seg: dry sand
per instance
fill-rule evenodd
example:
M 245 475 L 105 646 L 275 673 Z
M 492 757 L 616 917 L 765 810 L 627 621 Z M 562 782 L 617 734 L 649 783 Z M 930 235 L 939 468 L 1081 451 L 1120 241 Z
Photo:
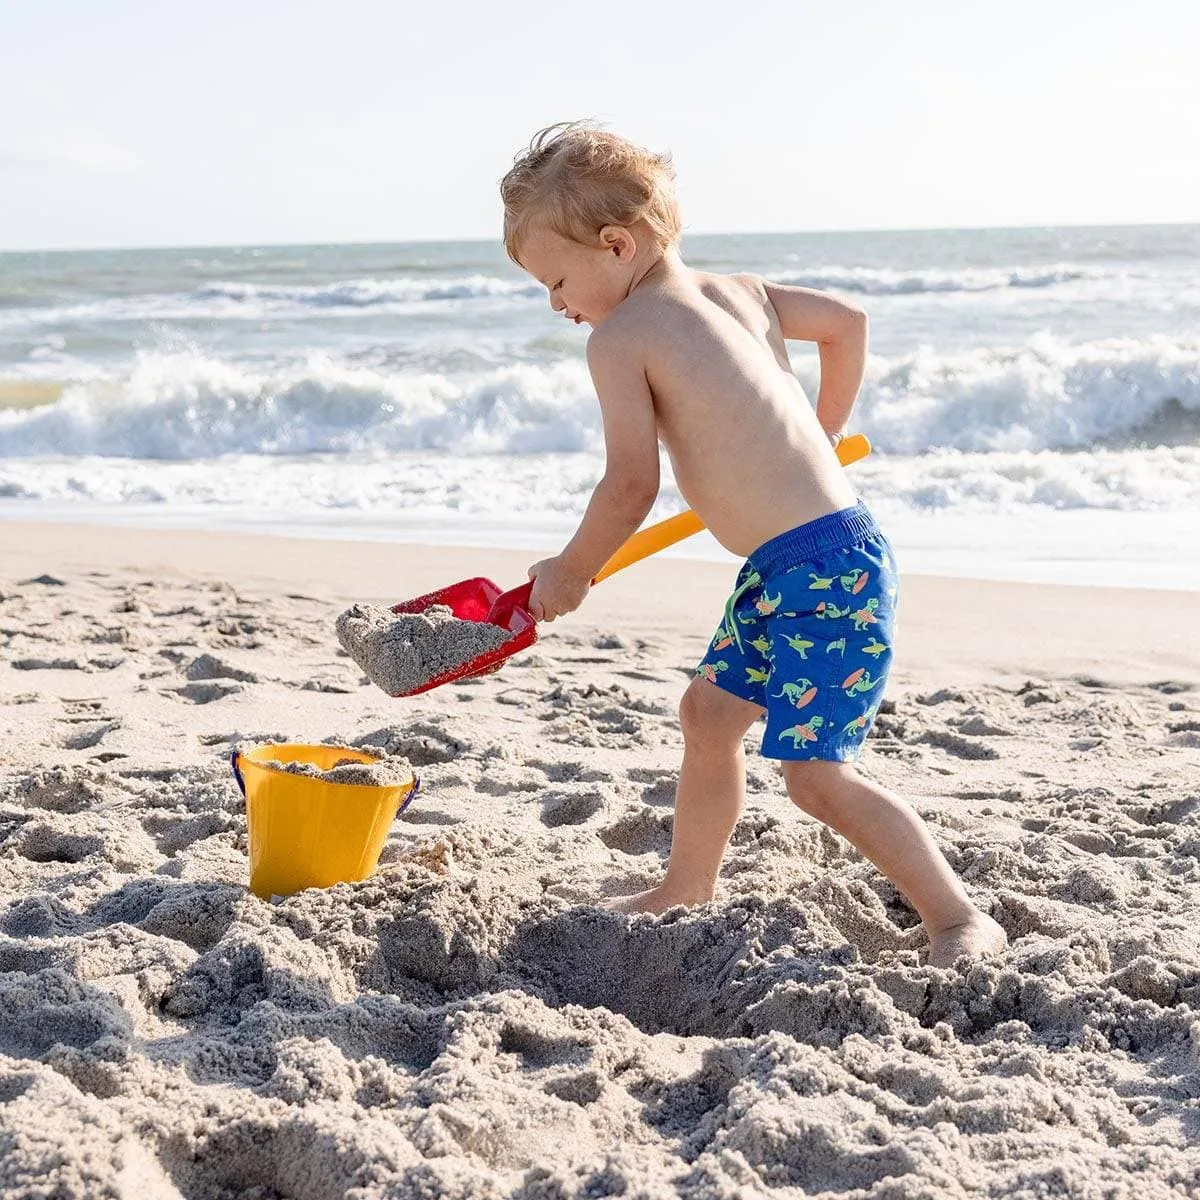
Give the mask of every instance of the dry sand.
M 975 898 L 1010 934 L 1003 957 L 947 971 L 923 965 L 924 936 L 903 899 L 844 841 L 788 804 L 778 775 L 748 735 L 750 796 L 712 905 L 630 920 L 589 903 L 656 882 L 668 847 L 679 740 L 675 704 L 718 616 L 733 569 L 660 560 L 616 576 L 499 673 L 396 701 L 371 686 L 331 638 L 333 618 L 351 600 L 390 603 L 471 574 L 519 581 L 530 555 L 13 525 L 0 526 L 0 1189 L 3 1196 L 185 1198 L 568 1197 L 1175 1197 L 1200 1195 L 1200 668 L 1193 595 L 905 580 L 898 668 L 862 768 L 911 798 Z M 246 823 L 227 755 L 243 739 L 330 739 L 407 757 L 424 788 L 396 825 L 373 879 L 266 904 L 247 892 Z

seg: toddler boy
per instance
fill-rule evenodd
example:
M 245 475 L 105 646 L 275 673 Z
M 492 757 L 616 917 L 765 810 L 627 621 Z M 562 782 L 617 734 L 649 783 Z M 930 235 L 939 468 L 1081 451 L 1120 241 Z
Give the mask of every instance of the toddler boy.
M 505 245 L 512 259 L 545 286 L 554 312 L 591 328 L 586 355 L 602 413 L 607 465 L 578 529 L 561 553 L 531 566 L 531 614 L 548 622 L 579 607 L 596 572 L 647 516 L 659 488 L 658 441 L 667 448 L 679 491 L 721 544 L 745 560 L 714 637 L 679 706 L 685 748 L 676 796 L 672 849 L 664 881 L 647 891 L 609 903 L 622 912 L 655 912 L 712 899 L 721 861 L 745 799 L 744 733 L 766 711 L 762 754 L 780 761 L 791 801 L 847 838 L 901 890 L 925 922 L 932 966 L 999 952 L 1008 942 L 1001 926 L 975 908 L 917 814 L 896 796 L 859 774 L 853 766 L 879 707 L 891 662 L 897 575 L 891 548 L 833 453 L 855 403 L 865 369 L 868 322 L 863 310 L 828 294 L 745 276 L 690 270 L 677 252 L 681 229 L 669 160 L 586 124 L 564 123 L 539 132 L 502 181 Z M 812 340 L 820 347 L 821 379 L 815 413 L 791 370 L 784 339 Z

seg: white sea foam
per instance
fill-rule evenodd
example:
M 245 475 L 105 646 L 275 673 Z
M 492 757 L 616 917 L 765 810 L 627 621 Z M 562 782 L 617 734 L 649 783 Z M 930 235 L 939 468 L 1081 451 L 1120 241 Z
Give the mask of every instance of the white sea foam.
M 542 450 L 572 451 L 594 445 L 600 434 L 599 416 L 582 363 L 574 360 L 550 366 L 516 364 L 462 377 L 433 374 L 391 374 L 343 365 L 316 354 L 300 366 L 257 369 L 193 353 L 167 354 L 141 354 L 130 377 L 71 386 L 57 403 L 30 411 L 0 412 L 0 455 L 94 455 L 157 459 L 190 459 L 230 453 L 289 454 L 433 449 L 458 453 L 527 453 Z
M 113 296 L 80 304 L 0 308 L 0 329 L 112 322 L 167 320 L 252 320 L 273 317 L 305 318 L 344 312 L 408 313 L 426 305 L 450 302 L 509 301 L 524 303 L 544 297 L 544 289 L 527 278 L 502 277 L 479 272 L 467 275 L 423 275 L 348 279 L 316 284 L 211 280 L 190 291 Z M 1007 267 L 903 270 L 894 268 L 845 267 L 834 264 L 816 267 L 765 269 L 765 274 L 777 282 L 879 296 L 974 293 L 1011 289 L 1044 289 L 1076 281 L 1105 279 L 1115 282 L 1125 271 L 1063 264 L 1040 267 Z
M 80 304 L 33 307 L 14 307 L 0 311 L 0 329 L 15 330 L 31 327 L 86 325 L 99 322 L 136 322 L 182 320 L 220 320 L 247 321 L 273 317 L 299 318 L 364 311 L 401 315 L 428 305 L 450 302 L 528 300 L 544 295 L 544 289 L 528 280 L 503 279 L 486 274 L 457 277 L 435 276 L 345 280 L 319 285 L 212 282 L 189 292 L 116 296 Z
M 321 354 L 289 366 L 235 363 L 198 352 L 143 352 L 128 376 L 76 383 L 56 403 L 35 409 L 0 412 L 0 456 L 93 455 L 151 459 L 185 459 L 237 453 L 280 454 L 435 451 L 459 454 L 597 451 L 603 446 L 599 413 L 584 362 L 575 358 L 551 364 L 519 363 L 473 372 L 400 373 L 347 365 Z M 1170 440 L 1170 425 L 1195 421 L 1200 411 L 1200 340 L 1158 338 L 1078 344 L 1038 335 L 1021 346 L 947 355 L 924 349 L 903 358 L 873 357 L 854 421 L 883 453 L 915 455 L 935 450 L 1007 453 L 1089 447 L 1158 432 Z M 810 397 L 817 394 L 819 362 L 811 355 L 796 358 L 797 374 Z M 1179 441 L 1195 442 L 1185 428 Z
M 116 459 L 0 462 L 0 519 L 53 520 L 178 529 L 220 529 L 333 539 L 466 546 L 492 545 L 528 549 L 534 558 L 559 549 L 571 535 L 603 466 L 599 454 L 465 458 L 404 455 L 385 461 L 246 456 L 191 463 L 136 462 Z M 1193 519 L 1200 496 L 1200 465 L 1195 451 L 1161 450 L 1122 456 L 1074 454 L 960 456 L 956 477 L 953 457 L 868 460 L 855 466 L 855 484 L 885 527 L 905 572 L 1060 583 L 1200 589 L 1200 528 Z M 1155 503 L 1163 498 L 1163 477 L 1171 477 L 1189 505 L 1168 509 L 1047 507 L 1077 497 L 1078 488 L 1100 495 L 1114 467 L 1147 487 L 1144 494 L 1109 495 L 1108 501 Z M 736 560 L 705 532 L 663 553 L 730 563 L 731 581 Z M 685 507 L 666 471 L 662 494 L 650 519 L 662 519 Z
M 1099 441 L 1136 437 L 1156 420 L 1164 421 L 1173 415 L 1200 414 L 1200 339 L 1153 338 L 1074 344 L 1046 335 L 1037 335 L 1015 348 L 989 348 L 947 355 L 923 347 L 912 355 L 891 359 L 873 358 L 855 416 L 856 423 L 883 451 L 912 455 L 934 449 L 970 451 L 1008 451 L 1087 447 Z M 814 394 L 820 377 L 817 359 L 811 356 L 797 361 L 797 372 L 808 393 Z
M 877 295 L 913 295 L 927 293 L 983 292 L 1009 288 L 1042 289 L 1083 280 L 1112 279 L 1123 273 L 1115 270 L 1064 264 L 1042 266 L 904 270 L 896 268 L 845 267 L 834 265 L 808 267 L 803 269 L 788 268 L 769 275 L 777 282 L 821 289 Z
M 231 455 L 205 461 L 171 462 L 116 458 L 0 459 L 0 498 L 61 504 L 154 505 L 185 508 L 232 507 L 261 513 L 360 513 L 380 517 L 443 513 L 472 518 L 502 513 L 524 518 L 553 513 L 579 518 L 604 467 L 601 453 L 465 456 L 411 452 L 382 456 L 302 456 Z M 887 505 L 888 511 L 986 513 L 1080 510 L 1187 512 L 1200 511 L 1200 447 L 1160 447 L 1150 450 L 992 453 L 941 452 L 919 456 L 874 456 L 854 466 L 854 484 L 872 504 Z M 662 488 L 657 511 L 666 516 L 684 506 L 664 459 Z
M 279 304 L 321 307 L 362 307 L 382 304 L 535 295 L 543 290 L 536 284 L 477 274 L 464 277 L 405 277 L 386 279 L 358 279 L 319 285 L 272 285 L 241 282 L 215 282 L 198 289 L 196 295 L 201 298 L 230 299 L 244 304 L 263 305 Z

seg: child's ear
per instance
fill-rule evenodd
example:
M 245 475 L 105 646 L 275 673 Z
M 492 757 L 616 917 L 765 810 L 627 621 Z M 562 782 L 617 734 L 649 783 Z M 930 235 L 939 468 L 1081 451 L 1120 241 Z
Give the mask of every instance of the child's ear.
M 627 263 L 632 261 L 636 253 L 636 243 L 630 231 L 622 227 L 611 225 L 605 225 L 600 231 L 600 238 L 604 248 L 612 252 L 619 261 Z

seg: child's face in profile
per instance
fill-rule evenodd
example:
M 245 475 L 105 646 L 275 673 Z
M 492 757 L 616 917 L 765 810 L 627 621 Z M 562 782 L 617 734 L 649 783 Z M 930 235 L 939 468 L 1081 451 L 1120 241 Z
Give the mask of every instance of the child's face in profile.
M 628 291 L 631 271 L 627 249 L 615 250 L 613 246 L 585 246 L 564 237 L 549 228 L 535 227 L 527 234 L 520 247 L 522 266 L 547 289 L 552 308 L 577 324 L 585 323 L 595 327 L 624 299 Z

